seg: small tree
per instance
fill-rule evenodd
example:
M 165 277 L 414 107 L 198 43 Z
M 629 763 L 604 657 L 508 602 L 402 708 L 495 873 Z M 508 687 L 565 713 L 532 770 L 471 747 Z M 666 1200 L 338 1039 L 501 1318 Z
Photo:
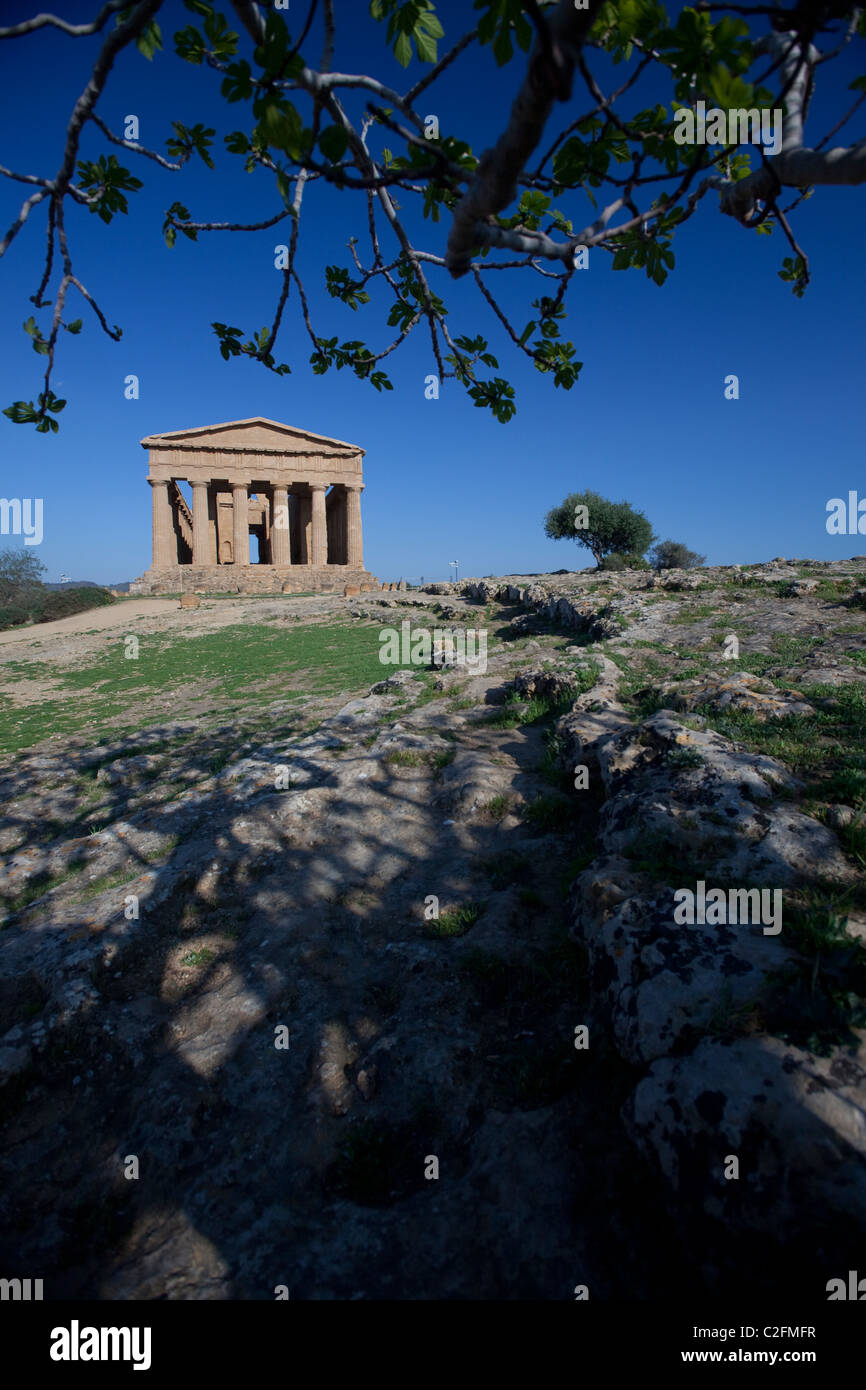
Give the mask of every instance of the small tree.
M 22 548 L 9 547 L 0 552 L 0 601 L 7 602 L 31 594 L 33 590 L 41 588 L 43 575 L 46 571 L 45 567 L 33 552 Z
M 613 552 L 641 556 L 654 540 L 650 523 L 644 514 L 625 502 L 614 503 L 591 491 L 568 494 L 560 505 L 551 509 L 545 518 L 545 534 L 552 539 L 573 539 L 590 550 L 599 569 L 605 556 Z
M 682 543 L 673 541 L 668 539 L 657 543 L 650 553 L 650 562 L 657 571 L 675 568 L 682 568 L 687 569 L 702 566 L 707 558 L 689 549 Z

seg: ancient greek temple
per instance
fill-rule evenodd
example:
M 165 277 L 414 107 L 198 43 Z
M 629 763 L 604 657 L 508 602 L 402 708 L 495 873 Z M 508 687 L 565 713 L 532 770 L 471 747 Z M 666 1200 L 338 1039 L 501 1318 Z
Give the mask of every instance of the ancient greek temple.
M 333 591 L 346 586 L 357 589 L 377 586 L 363 564 L 361 505 L 363 448 L 262 418 L 254 418 L 146 437 L 140 443 L 148 451 L 153 513 L 153 556 L 151 568 L 131 586 L 131 593 L 150 594 L 182 591 L 245 592 Z

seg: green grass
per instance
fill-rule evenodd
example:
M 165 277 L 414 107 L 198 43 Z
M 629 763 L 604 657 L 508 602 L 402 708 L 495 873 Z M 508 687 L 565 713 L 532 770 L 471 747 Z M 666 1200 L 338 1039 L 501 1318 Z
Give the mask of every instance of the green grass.
M 525 806 L 523 812 L 523 820 L 535 830 L 541 833 L 547 833 L 567 830 L 575 819 L 576 809 L 574 801 L 561 794 L 540 795 Z
M 518 897 L 520 904 L 531 911 L 543 909 L 545 905 L 544 900 L 540 894 L 532 887 L 524 887 L 519 890 Z
M 102 893 L 125 883 L 132 882 L 137 876 L 135 869 L 126 868 L 100 876 L 84 886 L 78 896 L 82 899 L 89 900 L 98 896 Z
M 592 863 L 595 856 L 595 846 L 594 837 L 587 839 L 580 850 L 568 861 L 560 876 L 559 882 L 560 894 L 563 899 L 567 899 L 570 895 L 572 885 L 577 876 L 588 868 Z
M 782 634 L 775 634 L 771 640 L 771 653 L 741 652 L 737 664 L 738 670 L 758 675 L 762 675 L 770 671 L 803 664 L 808 658 L 821 644 L 821 639 Z
M 43 663 L 11 662 L 0 665 L 3 680 L 20 675 L 51 680 L 68 698 L 50 697 L 34 704 L 15 706 L 0 694 L 0 751 L 16 751 L 33 745 L 50 734 L 63 735 L 113 724 L 112 737 L 167 718 L 182 716 L 190 701 L 206 700 L 212 710 L 236 700 L 238 709 L 256 708 L 263 700 L 300 698 L 303 693 L 322 696 L 356 693 L 383 678 L 376 627 L 339 624 L 291 628 L 251 622 L 197 635 L 184 631 L 141 638 L 139 660 L 126 660 L 122 632 L 118 632 L 97 659 L 77 669 L 64 669 Z
M 492 727 L 509 728 L 535 723 L 550 717 L 553 703 L 548 699 L 539 697 L 525 699 L 512 692 L 506 699 L 501 708 L 494 712 L 487 721 Z
M 435 937 L 448 938 L 463 936 L 479 919 L 484 909 L 483 904 L 471 902 L 445 911 L 437 919 L 432 919 L 426 923 L 429 933 Z
M 570 941 L 565 933 L 559 933 L 548 945 L 517 961 L 488 950 L 473 949 L 462 954 L 456 964 L 458 978 L 470 991 L 473 1003 L 491 1031 L 490 1044 L 481 1051 L 493 1051 L 496 1056 L 484 1060 L 484 1073 L 492 1091 L 491 1102 L 496 1108 L 535 1108 L 552 1103 L 578 1085 L 583 1071 L 579 1056 L 565 1038 L 561 1010 L 567 1002 L 570 1017 L 586 981 L 586 949 Z
M 813 597 L 829 602 L 837 602 L 846 595 L 849 590 L 853 588 L 853 580 L 846 578 L 834 580 L 823 577 L 819 580 L 817 589 L 813 593 Z
M 391 766 L 406 767 L 417 767 L 423 764 L 426 760 L 424 753 L 414 750 L 397 749 L 388 751 L 382 760 Z
M 536 725 L 552 721 L 570 710 L 576 698 L 592 688 L 598 679 L 599 668 L 596 662 L 586 662 L 570 674 L 570 684 L 567 691 L 558 697 L 536 695 L 526 699 L 515 691 L 510 691 L 503 704 L 487 721 L 492 727 L 511 728 L 527 725 Z
M 857 1046 L 860 1038 L 852 1030 L 866 1027 L 866 946 L 845 934 L 847 898 L 819 889 L 801 892 L 793 902 L 786 902 L 783 929 L 784 938 L 801 952 L 802 960 L 774 975 L 761 1009 L 763 1027 L 785 1040 L 819 1055 L 829 1055 L 834 1048 L 843 1045 Z
M 779 759 L 794 770 L 810 777 L 809 794 L 829 800 L 839 799 L 846 791 L 862 787 L 866 766 L 866 690 L 859 682 L 837 687 L 826 685 L 803 686 L 802 693 L 817 711 L 813 716 L 791 716 L 763 722 L 745 710 L 729 710 L 719 714 L 705 707 L 695 711 L 705 716 L 710 727 L 750 749 Z
M 424 1154 L 443 1152 L 435 1136 L 441 1132 L 441 1122 L 434 1108 L 423 1102 L 416 1106 L 408 1122 L 398 1124 L 368 1116 L 355 1120 L 344 1121 L 335 1156 L 326 1173 L 326 1186 L 338 1196 L 363 1206 L 386 1206 L 419 1188 L 431 1186 L 424 1179 Z
M 716 606 L 704 603 L 695 605 L 683 612 L 672 616 L 670 620 L 673 624 L 687 625 L 715 614 L 717 610 Z
M 577 998 L 579 985 L 586 972 L 586 950 L 563 933 L 546 948 L 536 951 L 527 959 L 512 961 L 492 951 L 474 948 L 464 954 L 456 967 L 458 975 L 472 986 L 476 998 L 481 1007 L 502 1011 L 504 1022 L 522 1024 L 530 1013 L 547 1012 L 560 1000 Z
M 494 889 L 503 889 L 517 882 L 525 880 L 531 868 L 529 859 L 523 854 L 513 851 L 505 851 L 500 854 L 482 861 L 482 866 L 490 878 L 491 884 Z
M 456 750 L 452 748 L 440 751 L 403 749 L 391 750 L 384 755 L 383 761 L 391 766 L 404 767 L 413 767 L 428 766 L 435 772 L 439 772 L 455 760 Z
M 838 834 L 848 855 L 859 865 L 862 870 L 866 871 L 866 821 L 861 817 L 839 830 Z
M 0 893 L 0 903 L 8 916 L 18 913 L 35 901 L 68 881 L 82 872 L 86 865 L 85 858 L 72 861 L 67 868 L 54 875 L 44 874 L 35 874 L 23 889 L 13 897 L 5 897 Z M 5 925 L 5 916 L 2 924 Z
M 632 841 L 623 851 L 625 857 L 633 864 L 636 871 L 644 874 L 656 882 L 671 885 L 681 884 L 707 877 L 714 862 L 735 846 L 736 840 L 732 834 L 707 835 L 694 838 L 691 843 L 674 842 L 660 832 L 649 833 L 639 828 Z
M 691 769 L 703 766 L 704 759 L 695 749 L 684 747 L 677 747 L 669 750 L 666 754 L 664 760 L 666 766 L 678 769 Z
M 434 771 L 439 772 L 454 761 L 456 754 L 456 749 L 453 748 L 429 754 L 430 764 Z
M 215 958 L 215 953 L 208 948 L 200 948 L 200 949 L 192 951 L 182 958 L 181 964 L 188 967 L 196 967 L 211 963 Z

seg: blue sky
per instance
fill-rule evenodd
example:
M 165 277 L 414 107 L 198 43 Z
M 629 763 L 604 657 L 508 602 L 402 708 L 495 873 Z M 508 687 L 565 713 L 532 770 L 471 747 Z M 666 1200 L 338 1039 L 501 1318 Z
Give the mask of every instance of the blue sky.
M 472 405 L 456 382 L 445 382 L 438 401 L 425 400 L 424 382 L 436 365 L 422 328 L 385 363 L 395 390 L 380 394 L 345 371 L 316 378 L 308 365 L 309 345 L 291 298 L 276 356 L 292 365 L 292 375 L 280 378 L 245 360 L 223 363 L 210 324 L 214 319 L 253 331 L 270 322 L 280 287 L 273 252 L 286 227 L 250 234 L 209 233 L 167 249 L 160 230 L 166 207 L 179 199 L 197 220 L 258 220 L 280 209 L 267 174 L 244 175 L 241 160 L 224 153 L 222 134 L 249 125 L 245 108 L 221 102 L 218 75 L 175 59 L 170 36 L 193 18 L 174 0 L 160 14 L 167 50 L 148 63 L 136 50 L 121 55 L 97 110 L 118 134 L 128 113 L 139 116 L 142 143 L 164 153 L 171 120 L 215 126 L 215 172 L 197 164 L 173 175 L 134 155 L 119 155 L 145 185 L 109 227 L 83 209 L 68 207 L 68 231 L 76 272 L 123 335 L 119 345 L 104 337 L 88 307 L 71 295 L 69 316 L 85 319 L 82 335 L 61 340 L 53 389 L 68 400 L 58 435 L 39 435 L 0 416 L 1 495 L 44 498 L 45 534 L 37 552 L 53 581 L 62 573 L 109 583 L 134 578 L 151 563 L 150 500 L 142 438 L 148 434 L 261 415 L 358 444 L 367 450 L 363 501 L 366 563 L 381 579 L 446 577 L 455 558 L 462 574 L 528 573 L 592 563 L 585 549 L 543 537 L 543 515 L 569 491 L 592 489 L 645 510 L 659 536 L 684 540 L 714 563 L 747 563 L 781 555 L 830 559 L 866 551 L 866 538 L 826 534 L 827 499 L 866 489 L 863 464 L 864 190 L 822 188 L 795 213 L 798 236 L 812 258 L 813 283 L 800 301 L 776 275 L 788 250 L 779 233 L 759 238 L 719 215 L 713 194 L 675 239 L 676 270 L 661 288 L 638 271 L 613 272 L 607 254 L 595 250 L 571 286 L 565 335 L 573 338 L 584 370 L 572 392 L 558 391 L 509 345 L 472 283 L 432 272 L 432 285 L 451 310 L 452 333 L 484 333 L 517 392 L 517 414 L 507 426 Z M 51 176 L 59 166 L 66 123 L 99 42 L 44 32 L 0 45 L 1 164 Z M 387 301 L 379 297 L 356 315 L 325 294 L 323 266 L 350 264 L 347 239 L 366 234 L 363 197 L 315 185 L 306 194 L 299 261 L 318 333 L 387 344 Z M 39 207 L 0 265 L 4 287 L 0 337 L 1 406 L 39 394 L 43 364 L 21 330 L 44 265 L 45 213 Z M 472 49 L 425 98 L 425 109 L 480 151 L 498 135 L 526 60 L 497 71 L 488 49 Z M 399 69 L 362 0 L 353 0 L 341 17 L 336 65 L 406 88 L 422 68 Z M 847 84 L 864 67 L 861 49 L 821 71 L 806 136 L 819 139 L 848 104 Z M 503 303 L 520 330 L 545 282 L 524 271 L 496 280 Z M 442 253 L 449 225 L 409 217 L 419 248 Z M 468 28 L 466 3 L 438 3 L 448 39 Z M 5 178 L 0 189 L 4 232 L 27 191 Z M 82 143 L 82 157 L 95 158 L 107 144 L 93 127 Z M 550 127 L 551 133 L 590 104 L 579 94 Z M 3 0 L 4 23 L 24 18 L 36 7 Z M 577 196 L 562 209 L 581 226 L 591 211 Z M 98 5 L 55 6 L 55 12 L 79 21 Z M 132 372 L 141 380 L 140 400 L 124 399 L 124 378 Z M 739 376 L 740 400 L 724 399 L 724 377 Z M 862 136 L 857 117 L 842 135 Z

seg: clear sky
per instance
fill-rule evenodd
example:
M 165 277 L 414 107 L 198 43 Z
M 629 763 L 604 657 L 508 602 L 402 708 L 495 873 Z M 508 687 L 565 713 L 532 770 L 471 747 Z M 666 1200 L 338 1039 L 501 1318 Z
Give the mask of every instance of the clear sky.
M 827 499 L 866 489 L 864 459 L 864 189 L 822 188 L 795 213 L 798 237 L 811 256 L 813 281 L 802 301 L 776 275 L 788 250 L 780 234 L 759 238 L 719 214 L 713 193 L 675 239 L 676 269 L 662 288 L 637 271 L 613 272 L 608 254 L 595 250 L 571 284 L 566 328 L 586 366 L 572 392 L 557 391 L 507 341 L 472 284 L 433 270 L 432 285 L 452 311 L 452 333 L 484 333 L 517 393 L 517 414 L 507 426 L 472 405 L 456 382 L 445 382 L 438 400 L 425 400 L 424 382 L 436 365 L 422 327 L 385 364 L 396 389 L 381 395 L 346 371 L 314 377 L 293 294 L 276 354 L 293 372 L 282 378 L 245 359 L 223 362 L 210 324 L 214 319 L 253 331 L 270 322 L 280 287 L 273 246 L 287 238 L 286 227 L 252 234 L 209 233 L 167 249 L 160 230 L 166 208 L 177 199 L 199 220 L 258 220 L 279 211 L 279 198 L 266 172 L 244 175 L 241 160 L 224 152 L 223 134 L 249 124 L 248 107 L 221 101 L 218 74 L 177 60 L 169 36 L 193 18 L 174 0 L 159 14 L 167 47 L 150 63 L 134 49 L 121 54 L 97 110 L 118 134 L 128 114 L 139 116 L 142 143 L 164 153 L 171 120 L 215 126 L 215 172 L 197 163 L 174 175 L 133 154 L 114 151 L 145 185 L 109 227 L 84 209 L 66 205 L 75 270 L 124 337 L 118 345 L 103 335 L 88 307 L 71 294 L 69 316 L 85 320 L 80 337 L 61 336 L 54 390 L 68 401 L 57 436 L 0 418 L 1 495 L 44 498 L 44 540 L 36 551 L 54 581 L 62 574 L 114 583 L 141 575 L 151 559 L 151 514 L 144 435 L 261 415 L 366 448 L 363 502 L 366 564 L 380 579 L 446 577 L 455 558 L 463 575 L 537 572 L 592 563 L 585 549 L 543 537 L 543 515 L 569 491 L 592 489 L 645 510 L 659 536 L 683 540 L 714 563 L 749 563 L 778 555 L 832 559 L 866 551 L 866 537 L 826 534 Z M 60 164 L 66 123 L 100 41 L 44 31 L 0 45 L 1 163 L 18 171 L 53 175 Z M 307 189 L 298 263 L 321 336 L 362 337 L 379 349 L 392 338 L 381 297 L 355 315 L 324 292 L 324 264 L 350 265 L 347 239 L 366 235 L 364 196 L 316 185 Z M 44 264 L 45 212 L 39 207 L 1 263 L 0 406 L 39 394 L 43 365 L 22 330 Z M 498 136 L 526 62 L 522 55 L 500 72 L 487 49 L 472 48 L 424 98 L 442 126 L 481 150 Z M 400 70 L 364 0 L 339 1 L 338 69 L 372 73 L 403 90 L 421 74 L 419 63 Z M 864 67 L 861 50 L 821 70 L 806 137 L 817 141 L 848 103 L 847 83 Z M 502 300 L 521 329 L 545 283 L 529 271 L 500 276 Z M 411 219 L 419 248 L 442 253 L 449 224 Z M 447 41 L 470 27 L 468 4 L 439 0 Z M 2 178 L 2 231 L 12 222 L 27 189 Z M 97 2 L 63 0 L 53 11 L 79 22 L 97 11 Z M 2 0 L 3 23 L 24 19 L 39 6 Z M 93 126 L 82 143 L 82 157 L 95 158 L 108 144 Z M 551 134 L 589 104 L 582 92 L 551 127 Z M 575 196 L 562 209 L 581 226 L 591 210 Z M 740 400 L 724 399 L 724 377 L 739 376 Z M 124 377 L 140 378 L 140 400 L 124 399 Z M 863 137 L 857 116 L 839 139 Z

